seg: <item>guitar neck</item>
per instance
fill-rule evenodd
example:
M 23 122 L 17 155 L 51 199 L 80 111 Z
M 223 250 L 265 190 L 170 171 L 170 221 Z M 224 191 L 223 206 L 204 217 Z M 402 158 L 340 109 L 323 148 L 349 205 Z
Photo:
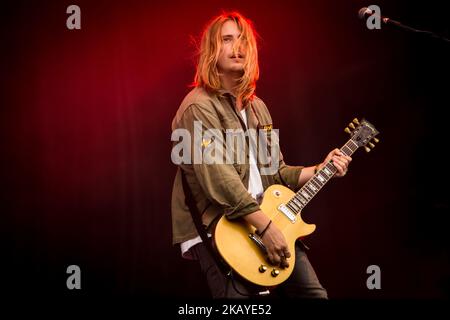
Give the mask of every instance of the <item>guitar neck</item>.
M 331 161 L 330 161 L 320 170 L 303 185 L 301 189 L 285 204 L 292 212 L 296 214 L 301 212 L 301 211 L 309 202 L 321 189 L 334 175 L 337 171 L 336 167 L 335 167 Z M 358 145 L 351 139 L 339 150 L 344 154 L 348 156 L 352 155 L 358 148 Z

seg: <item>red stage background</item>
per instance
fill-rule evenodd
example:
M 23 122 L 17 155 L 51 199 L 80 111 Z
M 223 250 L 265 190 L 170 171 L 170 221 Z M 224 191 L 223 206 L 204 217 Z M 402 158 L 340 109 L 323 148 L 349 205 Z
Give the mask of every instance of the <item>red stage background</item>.
M 282 149 L 289 164 L 311 165 L 321 161 L 332 148 L 341 146 L 348 139 L 342 129 L 355 117 L 365 117 L 379 129 L 381 143 L 369 154 L 357 152 L 346 179 L 335 179 L 303 214 L 305 220 L 318 225 L 317 231 L 305 241 L 311 247 L 309 257 L 331 298 L 448 298 L 450 294 L 448 216 L 449 210 L 446 162 L 448 89 L 449 49 L 448 44 L 383 26 L 382 30 L 369 30 L 357 16 L 358 8 L 372 4 L 380 5 L 383 14 L 413 26 L 449 35 L 448 19 L 436 0 L 417 5 L 404 1 L 379 1 L 375 3 L 360 1 L 164 1 L 156 2 L 130 0 L 126 1 L 16 1 L 1 5 L 1 132 L 2 150 L 1 193 L 3 290 L 13 293 L 39 295 L 96 295 L 139 294 L 165 298 L 208 297 L 208 290 L 196 263 L 181 259 L 178 248 L 171 245 L 170 197 L 175 168 L 170 159 L 170 123 L 193 78 L 195 67 L 195 43 L 207 21 L 222 10 L 238 10 L 253 21 L 259 34 L 261 77 L 256 91 L 271 110 L 275 127 L 280 129 Z M 79 264 L 82 274 L 82 289 L 76 292 L 66 289 L 66 267 Z M 66 8 L 75 3 L 81 8 L 81 30 L 68 30 Z M 381 268 L 381 290 L 368 290 L 366 268 L 373 263 Z

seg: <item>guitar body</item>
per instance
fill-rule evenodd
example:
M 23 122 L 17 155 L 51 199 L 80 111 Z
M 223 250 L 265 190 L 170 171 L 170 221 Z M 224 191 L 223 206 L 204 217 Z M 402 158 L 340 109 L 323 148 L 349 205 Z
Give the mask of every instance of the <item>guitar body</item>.
M 289 267 L 284 269 L 274 266 L 269 263 L 265 254 L 252 239 L 250 239 L 249 234 L 254 234 L 255 228 L 242 219 L 231 221 L 224 216 L 221 217 L 216 227 L 214 236 L 216 247 L 223 258 L 235 272 L 252 283 L 263 286 L 269 287 L 278 285 L 287 279 L 293 271 L 295 259 L 295 241 L 300 237 L 306 236 L 314 232 L 316 226 L 313 224 L 306 224 L 298 213 L 295 217 L 295 222 L 292 222 L 283 212 L 279 210 L 279 206 L 288 202 L 295 194 L 291 189 L 281 185 L 272 185 L 265 191 L 262 203 L 260 206 L 261 209 L 281 231 L 286 239 L 291 257 L 288 259 Z M 267 267 L 266 272 L 260 272 L 259 268 L 263 265 Z M 274 269 L 278 270 L 279 274 L 275 276 L 271 274 Z
M 330 160 L 304 184 L 297 193 L 281 185 L 272 185 L 265 192 L 260 208 L 282 232 L 286 240 L 291 256 L 288 260 L 290 266 L 284 269 L 271 265 L 266 258 L 265 248 L 261 240 L 255 233 L 255 228 L 242 219 L 230 221 L 223 215 L 217 224 L 214 236 L 216 247 L 223 258 L 233 270 L 245 279 L 255 284 L 267 287 L 277 286 L 286 280 L 292 273 L 295 262 L 295 242 L 298 238 L 306 236 L 314 232 L 316 225 L 304 223 L 301 217 L 301 211 L 333 176 L 337 170 Z M 379 133 L 372 124 L 363 119 L 360 124 L 357 118 L 344 130 L 352 135 L 350 139 L 340 150 L 343 154 L 350 156 L 360 147 L 364 147 L 368 152 L 375 147 L 371 140 L 378 144 L 379 140 L 375 136 Z

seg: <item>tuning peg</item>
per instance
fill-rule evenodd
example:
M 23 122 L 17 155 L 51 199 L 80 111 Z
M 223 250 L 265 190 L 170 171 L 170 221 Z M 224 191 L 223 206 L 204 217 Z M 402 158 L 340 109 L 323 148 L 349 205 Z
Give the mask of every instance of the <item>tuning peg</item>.
M 350 123 L 349 126 L 351 129 L 355 129 L 355 125 L 352 123 Z
M 366 146 L 364 147 L 366 152 L 370 152 L 372 150 L 368 147 Z
M 368 143 L 370 147 L 371 148 L 373 149 L 375 146 L 373 143 L 370 142 Z
M 344 131 L 349 134 L 351 134 L 351 132 L 349 128 L 347 126 Z
M 353 121 L 353 123 L 357 124 L 358 126 L 359 124 L 359 122 L 357 118 L 354 118 Z
M 379 139 L 375 138 L 373 138 L 374 142 L 377 143 L 379 142 Z

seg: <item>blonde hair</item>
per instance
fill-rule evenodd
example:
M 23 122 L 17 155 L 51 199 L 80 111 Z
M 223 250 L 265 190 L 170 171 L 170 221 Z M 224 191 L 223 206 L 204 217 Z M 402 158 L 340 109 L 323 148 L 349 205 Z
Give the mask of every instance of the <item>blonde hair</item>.
M 244 106 L 253 99 L 257 81 L 259 77 L 259 71 L 257 45 L 256 39 L 257 35 L 251 21 L 245 18 L 239 12 L 225 12 L 211 20 L 203 31 L 199 52 L 198 64 L 193 86 L 199 86 L 211 91 L 216 92 L 222 88 L 217 64 L 221 49 L 222 44 L 221 29 L 224 23 L 230 20 L 236 23 L 241 34 L 237 41 L 233 44 L 233 52 L 237 52 L 242 45 L 245 56 L 243 67 L 244 71 L 242 75 L 238 80 L 238 84 L 235 88 L 237 96 L 241 98 Z

